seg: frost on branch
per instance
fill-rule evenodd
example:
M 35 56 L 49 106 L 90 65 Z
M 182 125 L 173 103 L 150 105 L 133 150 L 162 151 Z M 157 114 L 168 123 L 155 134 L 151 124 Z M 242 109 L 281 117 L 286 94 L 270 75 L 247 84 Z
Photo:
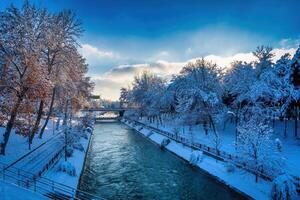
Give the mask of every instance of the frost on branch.
M 258 117 L 254 115 L 249 120 L 241 122 L 238 128 L 238 141 L 237 152 L 240 157 L 241 161 L 243 162 L 253 170 L 256 175 L 256 181 L 258 181 L 259 174 L 265 174 L 270 177 L 276 176 L 282 172 L 284 161 L 280 154 L 277 150 L 276 145 L 272 137 L 273 130 L 270 126 Z
M 281 174 L 283 175 L 279 175 L 276 179 L 273 180 L 272 187 L 271 195 L 273 200 L 296 200 L 297 198 L 297 193 L 296 188 L 293 181 L 294 181 L 292 177 L 286 174 Z

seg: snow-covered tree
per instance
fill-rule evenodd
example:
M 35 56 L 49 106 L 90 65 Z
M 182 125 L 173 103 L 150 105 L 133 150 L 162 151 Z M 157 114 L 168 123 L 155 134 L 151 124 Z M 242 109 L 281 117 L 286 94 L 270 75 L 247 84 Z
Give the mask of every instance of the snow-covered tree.
M 6 81 L 9 86 L 9 92 L 14 94 L 16 99 L 13 104 L 4 134 L 4 140 L 1 145 L 1 154 L 5 154 L 5 148 L 15 121 L 19 108 L 26 96 L 31 94 L 40 95 L 40 93 L 46 92 L 48 87 L 50 87 L 51 83 L 45 76 L 43 65 L 41 61 L 40 53 L 42 49 L 42 43 L 44 39 L 46 28 L 46 23 L 48 15 L 46 11 L 41 9 L 38 9 L 32 5 L 26 0 L 21 10 L 18 9 L 12 6 L 5 11 L 0 13 L 0 48 L 2 59 L 6 60 L 6 62 L 9 68 L 11 77 L 6 76 Z M 44 90 L 40 91 L 42 86 Z
M 292 102 L 290 106 L 292 110 L 292 114 L 295 120 L 295 132 L 294 134 L 297 138 L 298 134 L 298 120 L 300 116 L 300 93 L 300 47 L 299 47 L 296 52 L 292 59 L 290 64 L 291 70 L 291 77 L 290 75 L 291 81 L 295 89 L 294 101 Z
M 261 108 L 256 108 L 250 107 L 251 111 L 248 111 L 248 118 L 244 119 L 238 126 L 238 140 L 237 153 L 240 157 L 240 161 L 246 163 L 253 171 L 256 176 L 256 183 L 258 180 L 259 174 L 266 174 L 271 177 L 275 176 L 281 173 L 282 168 L 284 163 L 279 151 L 277 150 L 275 141 L 272 137 L 273 129 L 268 125 L 267 121 L 264 117 L 263 113 L 259 113 Z
M 293 177 L 292 177 L 289 175 L 285 174 L 281 174 L 273 180 L 272 187 L 271 196 L 272 200 L 295 200 L 298 198 L 298 194 L 295 186 Z
M 220 119 L 220 116 L 223 112 L 223 106 L 221 97 L 222 95 L 222 89 L 220 81 L 221 79 L 221 70 L 217 65 L 202 59 L 197 61 L 194 63 L 190 63 L 184 67 L 178 76 L 173 79 L 171 84 L 173 88 L 176 88 L 175 92 L 176 104 L 176 111 L 181 115 L 184 122 L 192 122 L 196 124 L 204 121 L 210 124 L 215 135 L 217 133 L 216 124 Z
M 71 92 L 71 100 L 72 110 L 77 110 L 89 96 L 91 91 L 92 85 L 88 77 L 84 76 L 87 72 L 87 65 L 77 50 L 78 44 L 76 40 L 81 32 L 81 27 L 74 14 L 68 11 L 64 11 L 57 14 L 51 14 L 45 9 L 40 9 L 29 3 L 29 1 L 25 1 L 21 9 L 12 6 L 0 13 L 0 63 L 1 67 L 0 92 L 1 96 L 0 100 L 1 104 L 0 119 L 2 124 L 6 125 L 6 130 L 4 133 L 4 139 L 1 145 L 1 153 L 5 155 L 5 148 L 19 111 L 24 106 L 25 102 L 29 102 L 34 111 L 31 115 L 34 122 L 30 128 L 29 143 L 31 143 L 35 134 L 39 128 L 40 121 L 43 113 L 47 110 L 48 114 L 40 135 L 42 135 L 51 114 L 54 103 L 54 97 L 64 97 L 56 94 L 56 90 L 64 91 L 67 87 Z
M 242 108 L 248 103 L 248 101 L 245 95 L 247 94 L 251 87 L 256 81 L 256 76 L 255 71 L 251 63 L 247 63 L 239 61 L 234 61 L 231 65 L 227 70 L 225 74 L 223 79 L 224 91 L 223 100 L 230 110 L 228 114 L 232 114 L 235 120 L 236 132 L 236 143 L 237 141 L 237 128 L 239 120 L 242 116 L 241 115 Z
M 130 97 L 129 97 L 133 103 L 139 107 L 140 115 L 143 116 L 147 116 L 153 119 L 153 117 L 159 115 L 160 111 L 160 107 L 158 103 L 156 102 L 160 97 L 165 87 L 165 80 L 154 74 L 146 71 L 144 71 L 141 75 L 137 75 L 134 80 L 131 92 L 130 93 Z
M 272 52 L 273 49 L 271 47 L 265 46 L 261 45 L 263 46 L 258 46 L 256 50 L 253 53 L 253 54 L 257 59 L 257 60 L 254 64 L 257 77 L 258 79 L 260 75 L 260 74 L 264 72 L 266 70 L 270 69 L 273 65 L 272 59 L 274 56 L 274 54 Z

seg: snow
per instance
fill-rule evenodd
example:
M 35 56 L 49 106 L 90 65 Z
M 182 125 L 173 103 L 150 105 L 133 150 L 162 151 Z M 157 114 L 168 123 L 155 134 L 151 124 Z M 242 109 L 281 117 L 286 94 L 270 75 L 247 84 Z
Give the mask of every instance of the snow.
M 274 127 L 273 140 L 275 141 L 276 139 L 280 140 L 282 145 L 281 150 L 282 155 L 285 159 L 286 166 L 286 170 L 293 175 L 300 177 L 300 169 L 299 171 L 300 163 L 300 141 L 294 138 L 294 121 L 288 121 L 287 128 L 287 137 L 284 137 L 283 131 L 284 129 L 284 122 L 277 120 Z M 180 130 L 178 134 L 179 135 L 195 142 L 201 143 L 214 148 L 214 135 L 210 130 L 206 136 L 205 131 L 202 126 L 197 125 L 189 126 L 179 126 L 174 120 L 167 118 L 163 120 L 163 125 L 159 125 L 156 123 L 151 123 L 145 119 L 142 119 L 141 122 L 156 128 L 173 133 L 175 128 Z M 236 151 L 235 146 L 235 124 L 228 121 L 218 126 L 218 131 L 221 141 L 220 150 L 230 153 L 235 154 Z M 300 127 L 300 122 L 298 122 L 298 127 Z
M 0 162 L 6 164 L 10 164 L 12 163 L 24 155 L 30 152 L 29 148 L 28 147 L 28 138 L 22 136 L 17 134 L 16 135 L 14 131 L 12 131 L 6 149 L 6 156 L 0 155 Z M 38 138 L 38 136 L 36 135 L 31 146 L 31 150 L 32 150 L 38 147 L 38 146 L 52 138 L 54 135 L 58 133 L 58 131 L 55 131 L 55 123 L 54 121 L 50 119 L 46 128 L 42 139 Z M 0 135 L 3 135 L 5 128 L 1 127 L 0 128 Z M 41 124 L 43 124 L 43 121 L 41 121 Z
M 41 195 L 28 190 L 24 189 L 12 184 L 1 181 L 0 182 L 0 195 L 1 193 L 0 199 L 3 200 L 44 200 L 49 199 Z
M 86 140 L 84 137 L 80 137 L 79 143 L 80 141 L 80 143 L 84 148 L 83 152 L 75 148 L 74 149 L 72 156 L 67 159 L 70 164 L 75 167 L 76 172 L 76 176 L 71 176 L 68 174 L 60 171 L 59 168 L 61 164 L 65 162 L 63 158 L 59 161 L 57 165 L 56 165 L 45 173 L 44 176 L 45 177 L 55 181 L 73 188 L 77 188 L 79 181 L 80 175 L 82 171 L 83 170 L 85 157 L 87 152 L 88 144 L 91 138 L 91 134 L 87 134 L 88 138 Z
M 189 163 L 194 166 L 197 166 L 199 162 L 201 162 L 203 158 L 203 152 L 201 151 L 195 150 L 197 151 L 193 151 L 190 156 Z
M 215 177 L 220 181 L 232 188 L 245 194 L 255 199 L 269 199 L 270 197 L 271 186 L 271 182 L 260 179 L 258 183 L 255 183 L 255 176 L 249 173 L 244 170 L 238 168 L 233 171 L 235 172 L 228 172 L 228 164 L 224 162 L 220 161 L 206 155 L 203 155 L 202 161 L 197 163 L 197 166 L 208 173 Z M 172 140 L 165 148 L 167 149 L 188 162 L 193 154 L 194 150 L 180 143 L 176 142 Z M 157 133 L 154 133 L 148 138 L 159 145 L 166 137 L 161 135 Z M 143 135 L 150 131 L 145 128 L 143 128 L 141 132 Z M 124 122 L 124 123 L 138 131 L 136 127 L 132 127 L 128 122 Z
M 277 200 L 296 200 L 297 198 L 297 193 L 296 188 L 293 182 L 293 178 L 290 176 L 286 174 L 284 174 L 279 176 L 273 181 L 272 192 L 272 199 Z
M 59 166 L 59 171 L 63 172 L 67 172 L 66 173 L 71 176 L 76 176 L 76 170 L 72 163 L 71 163 L 67 161 L 63 161 L 65 162 L 61 162 Z

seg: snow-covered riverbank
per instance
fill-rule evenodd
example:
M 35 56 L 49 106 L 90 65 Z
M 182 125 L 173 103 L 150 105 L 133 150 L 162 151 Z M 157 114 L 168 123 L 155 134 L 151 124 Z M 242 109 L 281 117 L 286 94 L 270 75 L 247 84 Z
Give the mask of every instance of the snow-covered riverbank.
M 78 142 L 77 143 L 82 145 L 83 149 L 82 151 L 78 149 L 74 148 L 73 155 L 66 160 L 74 167 L 76 172 L 75 176 L 72 176 L 65 172 L 60 171 L 60 166 L 65 162 L 63 157 L 60 159 L 56 165 L 47 172 L 44 176 L 45 177 L 50 179 L 56 182 L 66 185 L 75 189 L 76 189 L 79 183 L 80 177 L 82 172 L 83 172 L 85 160 L 89 147 L 90 141 L 92 137 L 92 128 L 88 128 L 83 131 L 85 132 L 87 137 L 86 138 L 82 137 L 81 136 Z
M 64 137 L 64 132 L 60 131 L 54 134 L 54 130 L 50 129 L 55 126 L 49 125 L 46 129 L 46 133 L 42 140 L 38 139 L 33 141 L 37 141 L 33 146 L 34 148 L 30 151 L 26 150 L 27 145 L 26 141 L 22 136 L 14 134 L 11 143 L 17 144 L 19 145 L 13 147 L 18 149 L 16 156 L 11 154 L 10 148 L 8 148 L 8 155 L 1 157 L 0 161 L 5 162 L 1 165 L 5 166 L 9 165 L 9 169 L 5 171 L 5 175 L 13 175 L 15 179 L 4 179 L 1 188 L 6 191 L 11 185 L 17 188 L 20 187 L 20 193 L 24 192 L 26 194 L 27 189 L 37 192 L 37 199 L 41 199 L 38 196 L 43 195 L 48 195 L 52 193 L 65 191 L 66 195 L 75 196 L 77 192 L 77 188 L 84 165 L 85 160 L 93 130 L 93 123 L 89 123 L 88 127 L 75 125 L 79 122 L 73 121 L 74 127 L 69 129 L 68 134 Z M 41 176 L 36 181 L 37 188 L 32 188 L 29 186 L 17 184 L 18 186 L 13 185 L 20 178 L 16 170 L 22 170 L 28 179 L 33 178 L 30 176 Z M 69 137 L 67 150 L 71 148 L 72 152 L 67 158 L 67 162 L 72 169 L 74 169 L 75 174 L 71 175 L 66 171 L 62 173 L 61 166 L 66 163 L 64 160 L 64 147 L 65 139 Z M 54 157 L 53 156 L 57 157 L 50 164 L 49 161 Z M 40 175 L 39 171 L 45 168 L 45 169 Z M 11 200 L 16 198 L 7 198 Z M 20 186 L 25 187 L 25 189 L 21 188 Z
M 245 195 L 255 199 L 270 199 L 271 182 L 260 179 L 258 183 L 255 183 L 255 176 L 249 173 L 244 170 L 237 168 L 233 168 L 225 162 L 220 161 L 213 158 L 204 154 L 201 160 L 195 164 L 198 167 L 209 174 L 215 177 L 216 179 L 232 188 L 237 191 Z M 189 162 L 194 150 L 180 143 L 178 143 L 170 139 L 170 143 L 165 146 L 166 149 L 183 159 Z M 122 120 L 123 123 L 134 129 L 141 134 L 156 144 L 161 145 L 164 140 L 167 139 L 165 136 L 158 134 L 140 126 L 134 126 L 126 121 Z
M 8 183 L 1 181 L 0 182 L 0 190 L 1 196 L 0 194 L 0 199 L 5 200 L 19 200 L 17 199 L 24 200 L 46 200 L 49 199 L 40 194 L 35 193 L 31 191 L 17 186 L 13 184 Z

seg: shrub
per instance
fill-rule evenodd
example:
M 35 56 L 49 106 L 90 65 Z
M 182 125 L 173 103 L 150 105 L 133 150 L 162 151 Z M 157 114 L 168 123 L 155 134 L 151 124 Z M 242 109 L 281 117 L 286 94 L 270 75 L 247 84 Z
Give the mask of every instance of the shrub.
M 231 163 L 228 163 L 226 166 L 226 171 L 229 173 L 231 173 L 235 171 L 235 165 Z
M 273 200 L 293 200 L 297 199 L 297 193 L 296 188 L 294 184 L 293 179 L 292 177 L 286 174 L 281 174 L 283 175 L 279 175 L 277 178 L 273 180 L 272 187 L 271 195 Z
M 73 146 L 73 148 L 78 150 L 82 152 L 83 150 L 84 152 L 84 148 L 82 144 L 80 143 L 74 143 Z
M 76 176 L 76 170 L 74 166 L 69 162 L 68 161 L 64 161 L 64 162 L 60 164 L 59 169 L 59 171 L 65 172 L 71 176 Z
M 190 156 L 189 163 L 194 166 L 197 166 L 198 163 L 202 161 L 203 157 L 203 152 L 201 151 L 196 150 L 195 152 L 194 150 Z
M 66 149 L 66 155 L 67 157 L 71 157 L 73 155 L 73 151 L 74 151 L 72 147 L 71 146 L 67 146 Z

